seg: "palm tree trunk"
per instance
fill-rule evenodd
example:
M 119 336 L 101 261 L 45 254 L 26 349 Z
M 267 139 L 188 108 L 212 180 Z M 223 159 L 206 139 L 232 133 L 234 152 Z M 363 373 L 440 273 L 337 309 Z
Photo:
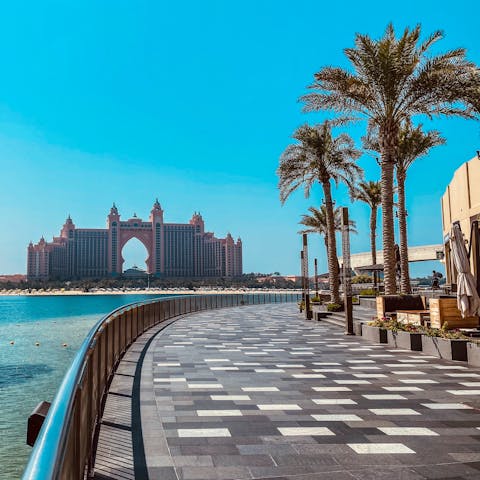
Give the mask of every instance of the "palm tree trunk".
M 339 304 L 340 302 L 339 285 L 339 279 L 338 262 L 336 246 L 334 215 L 333 203 L 331 193 L 331 186 L 330 181 L 322 182 L 325 201 L 326 211 L 327 235 L 327 239 L 328 249 L 327 247 L 329 278 L 329 282 L 331 298 L 331 302 Z
M 378 207 L 374 206 L 371 208 L 370 223 L 370 231 L 371 253 L 371 260 L 373 266 L 377 263 L 376 252 L 376 237 L 377 215 L 377 208 Z
M 385 294 L 396 294 L 396 267 L 395 244 L 394 226 L 393 205 L 393 189 L 394 167 L 393 155 L 391 155 L 387 152 L 384 156 L 382 151 L 381 174 L 381 187 L 382 209 L 382 235 L 384 259 L 384 276 Z M 386 150 L 393 151 L 390 148 Z
M 371 260 L 373 266 L 377 263 L 376 252 L 376 237 L 377 215 L 377 207 L 372 205 L 371 209 L 370 220 L 370 231 L 371 253 Z M 377 271 L 373 271 L 373 279 L 374 287 L 377 287 Z
M 406 294 L 411 293 L 411 289 L 409 273 L 408 248 L 407 231 L 407 224 L 405 202 L 405 184 L 406 176 L 397 171 L 398 203 L 398 218 L 399 230 L 400 252 L 400 260 L 401 274 L 400 287 L 401 293 Z

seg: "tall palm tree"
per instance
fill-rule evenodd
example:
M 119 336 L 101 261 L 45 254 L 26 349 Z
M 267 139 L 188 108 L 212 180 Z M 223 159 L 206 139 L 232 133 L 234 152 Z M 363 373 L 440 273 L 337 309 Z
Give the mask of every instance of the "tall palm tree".
M 439 132 L 435 130 L 424 132 L 421 125 L 414 127 L 410 121 L 405 121 L 401 127 L 399 133 L 398 146 L 396 156 L 396 171 L 398 202 L 398 211 L 400 262 L 401 273 L 400 286 L 401 293 L 411 293 L 409 270 L 407 228 L 407 217 L 405 197 L 405 185 L 408 169 L 415 160 L 423 156 L 427 155 L 431 148 L 445 143 L 445 139 L 441 137 Z
M 362 181 L 356 186 L 354 188 L 352 192 L 352 199 L 359 200 L 369 205 L 371 210 L 370 215 L 370 233 L 371 255 L 371 262 L 373 266 L 377 263 L 376 252 L 376 238 L 377 216 L 378 208 L 381 203 L 381 189 L 380 182 L 370 181 Z
M 281 155 L 280 162 L 277 172 L 279 179 L 280 199 L 283 204 L 291 193 L 301 187 L 305 188 L 305 197 L 309 196 L 312 186 L 318 182 L 321 186 L 323 191 L 326 213 L 328 254 L 329 282 L 332 302 L 340 304 L 338 262 L 336 244 L 334 214 L 331 186 L 332 180 L 336 185 L 341 181 L 352 187 L 355 180 L 361 173 L 361 169 L 356 165 L 355 160 L 360 157 L 360 152 L 354 148 L 353 140 L 346 134 L 341 134 L 335 138 L 332 134 L 332 128 L 329 120 L 315 126 L 303 125 L 294 132 L 293 137 L 298 143 L 290 144 Z
M 356 34 L 355 47 L 344 49 L 345 53 L 352 66 L 352 71 L 336 67 L 326 67 L 315 74 L 315 81 L 310 87 L 315 91 L 302 97 L 305 111 L 332 110 L 343 114 L 360 116 L 368 121 L 368 125 L 378 129 L 381 155 L 382 231 L 384 255 L 385 293 L 396 293 L 393 206 L 393 183 L 397 144 L 401 123 L 415 115 L 454 115 L 466 118 L 477 118 L 480 111 L 480 71 L 476 65 L 465 58 L 465 49 L 455 49 L 439 55 L 428 55 L 433 44 L 444 37 L 441 31 L 435 32 L 424 41 L 420 41 L 421 31 L 420 25 L 412 29 L 406 28 L 398 39 L 391 23 L 387 28 L 382 38 L 375 40 L 366 35 Z

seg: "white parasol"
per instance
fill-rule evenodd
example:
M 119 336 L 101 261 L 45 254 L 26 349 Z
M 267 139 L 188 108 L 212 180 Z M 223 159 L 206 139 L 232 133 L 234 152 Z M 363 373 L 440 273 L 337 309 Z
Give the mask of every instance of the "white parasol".
M 454 263 L 458 273 L 457 280 L 457 303 L 463 318 L 467 317 L 480 315 L 480 298 L 476 289 L 476 281 L 470 270 L 470 264 L 462 233 L 459 225 L 455 223 L 452 228 L 451 238 L 450 240 Z

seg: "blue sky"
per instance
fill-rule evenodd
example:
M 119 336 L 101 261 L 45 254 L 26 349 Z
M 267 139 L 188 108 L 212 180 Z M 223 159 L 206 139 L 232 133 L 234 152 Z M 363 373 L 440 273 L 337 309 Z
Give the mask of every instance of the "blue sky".
M 282 208 L 279 202 L 275 172 L 281 152 L 288 144 L 293 130 L 303 123 L 319 121 L 320 115 L 304 115 L 297 100 L 317 70 L 326 65 L 347 65 L 341 49 L 352 45 L 355 31 L 380 36 L 389 20 L 399 29 L 421 23 L 426 34 L 441 28 L 447 37 L 437 45 L 439 51 L 460 46 L 468 48 L 469 58 L 480 64 L 478 45 L 478 3 L 468 0 L 443 5 L 437 1 L 404 1 L 401 8 L 381 2 L 329 4 L 313 0 L 166 2 L 86 1 L 5 2 L 0 17 L 0 57 L 3 63 L 0 78 L 0 273 L 25 272 L 27 242 L 57 235 L 69 212 L 78 227 L 103 227 L 112 201 L 116 202 L 122 215 L 146 217 L 156 196 L 164 208 L 166 221 L 186 222 L 195 210 L 202 212 L 208 229 L 222 236 L 229 231 L 244 240 L 244 271 L 297 273 L 300 242 L 297 222 L 309 206 L 321 203 L 320 190 L 314 190 L 310 199 L 295 193 Z M 412 167 L 407 182 L 410 244 L 441 243 L 440 198 L 455 169 L 480 148 L 480 124 L 449 118 L 425 123 L 442 131 L 448 142 Z M 353 240 L 352 252 L 369 250 L 367 207 L 358 203 L 350 209 L 360 232 Z M 127 244 L 126 262 L 141 264 L 146 252 Z M 323 242 L 312 238 L 311 256 L 318 256 L 321 268 L 325 269 Z M 367 157 L 360 161 L 369 180 L 379 176 L 376 163 Z M 431 264 L 415 264 L 413 274 L 431 272 Z M 334 192 L 338 204 L 349 205 L 344 189 Z M 346 129 L 358 140 L 364 129 L 363 124 Z

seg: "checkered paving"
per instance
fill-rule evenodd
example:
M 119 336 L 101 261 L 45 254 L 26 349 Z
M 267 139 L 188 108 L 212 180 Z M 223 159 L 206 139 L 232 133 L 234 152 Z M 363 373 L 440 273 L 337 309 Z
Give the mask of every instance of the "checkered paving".
M 417 353 L 368 343 L 361 338 L 346 336 L 335 326 L 304 320 L 296 311 L 295 306 L 277 304 L 208 311 L 184 317 L 165 329 L 152 343 L 153 355 L 142 367 L 149 370 L 150 383 L 142 382 L 141 390 L 152 392 L 157 415 L 152 421 L 142 423 L 148 469 L 151 478 L 206 479 L 358 479 L 480 479 L 480 371 L 460 362 L 449 362 Z M 155 454 L 155 439 L 161 437 L 166 445 L 158 459 Z

